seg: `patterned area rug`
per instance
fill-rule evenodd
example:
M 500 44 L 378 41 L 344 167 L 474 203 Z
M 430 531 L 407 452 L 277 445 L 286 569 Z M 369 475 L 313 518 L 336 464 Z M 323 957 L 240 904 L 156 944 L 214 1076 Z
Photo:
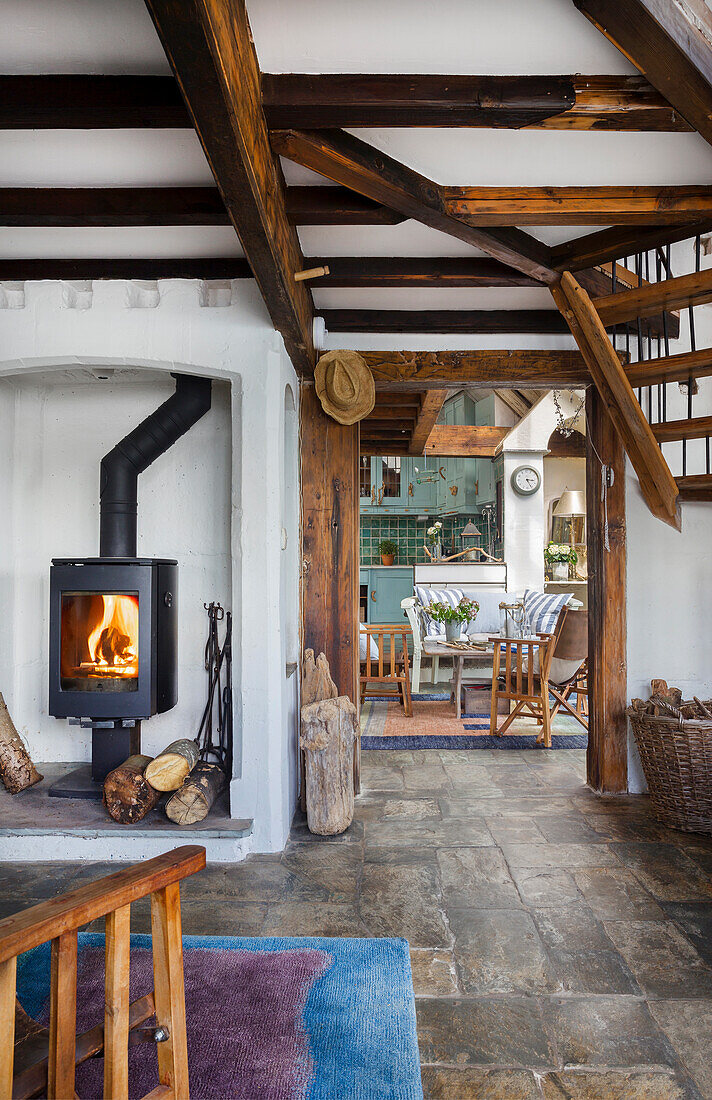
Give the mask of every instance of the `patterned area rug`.
M 528 719 L 516 719 L 502 737 L 490 737 L 490 716 L 464 714 L 458 721 L 447 693 L 413 695 L 413 718 L 406 718 L 399 703 L 379 700 L 366 700 L 361 711 L 361 744 L 363 749 L 506 749 L 543 748 L 535 742 L 538 730 L 533 721 Z M 568 716 L 559 715 L 554 720 L 552 728 L 552 748 L 586 748 L 588 735 L 576 720 Z
M 254 939 L 184 936 L 184 959 L 191 1100 L 366 1100 L 384 1097 L 394 1100 L 422 1100 L 414 999 L 407 941 L 394 939 Z M 99 934 L 80 934 L 77 1024 L 81 1032 L 102 1021 L 104 998 L 104 936 Z M 18 994 L 26 1012 L 47 1023 L 51 945 L 46 944 L 18 959 Z M 130 1097 L 143 1096 L 158 1084 L 156 1046 L 143 1044 L 129 1048 Z M 150 936 L 132 935 L 130 1000 L 145 995 L 153 988 Z M 103 1057 L 77 1067 L 77 1091 L 82 1100 L 103 1096 Z

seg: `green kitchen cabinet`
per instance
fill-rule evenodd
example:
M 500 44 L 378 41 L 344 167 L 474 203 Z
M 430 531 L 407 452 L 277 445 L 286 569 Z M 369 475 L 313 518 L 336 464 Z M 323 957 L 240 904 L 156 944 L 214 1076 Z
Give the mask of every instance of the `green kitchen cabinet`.
M 405 597 L 413 595 L 413 567 L 391 567 L 377 567 L 360 570 L 360 584 L 367 584 L 368 590 L 367 609 L 367 621 L 372 624 L 385 623 L 408 624 L 400 603 Z

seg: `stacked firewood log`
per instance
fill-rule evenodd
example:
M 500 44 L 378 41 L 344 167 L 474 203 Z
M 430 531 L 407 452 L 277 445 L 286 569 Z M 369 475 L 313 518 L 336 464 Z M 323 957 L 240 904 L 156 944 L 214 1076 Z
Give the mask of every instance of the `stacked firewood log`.
M 162 796 L 168 792 L 171 796 L 165 804 L 165 811 L 170 820 L 183 825 L 195 824 L 205 818 L 227 783 L 225 772 L 219 765 L 200 760 L 200 754 L 196 742 L 188 739 L 180 739 L 170 744 L 154 758 L 145 756 L 132 756 L 107 776 L 104 783 L 103 799 L 105 808 L 114 820 L 123 824 L 136 824 L 158 805 Z

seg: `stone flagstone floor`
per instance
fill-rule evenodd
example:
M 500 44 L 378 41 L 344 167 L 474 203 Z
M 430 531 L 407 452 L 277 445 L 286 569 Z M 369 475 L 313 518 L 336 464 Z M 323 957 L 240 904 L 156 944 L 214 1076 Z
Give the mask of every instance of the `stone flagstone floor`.
M 214 864 L 183 886 L 185 932 L 254 935 L 405 936 L 411 945 L 425 1096 L 469 1100 L 712 1100 L 712 840 L 663 829 L 655 821 L 646 798 L 598 798 L 584 787 L 583 751 L 433 751 L 364 753 L 363 788 L 352 827 L 343 837 L 325 840 L 312 837 L 298 818 L 285 853 L 232 865 Z M 116 865 L 1 864 L 0 916 L 116 869 Z M 149 930 L 147 905 L 134 905 L 134 930 Z

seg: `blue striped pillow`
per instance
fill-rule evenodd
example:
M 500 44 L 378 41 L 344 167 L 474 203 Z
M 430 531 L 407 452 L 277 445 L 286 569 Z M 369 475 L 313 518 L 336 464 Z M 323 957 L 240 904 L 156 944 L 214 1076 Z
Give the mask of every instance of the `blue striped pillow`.
M 532 633 L 553 633 L 562 609 L 572 597 L 573 593 L 546 593 L 531 589 L 526 589 L 523 598 L 526 612 Z
M 440 590 L 416 584 L 414 591 L 422 609 L 421 613 L 427 638 L 444 634 L 444 626 L 431 618 L 427 613 L 427 609 L 430 604 L 436 602 L 448 604 L 453 607 L 457 606 L 464 597 L 463 591 L 456 588 L 449 588 Z

